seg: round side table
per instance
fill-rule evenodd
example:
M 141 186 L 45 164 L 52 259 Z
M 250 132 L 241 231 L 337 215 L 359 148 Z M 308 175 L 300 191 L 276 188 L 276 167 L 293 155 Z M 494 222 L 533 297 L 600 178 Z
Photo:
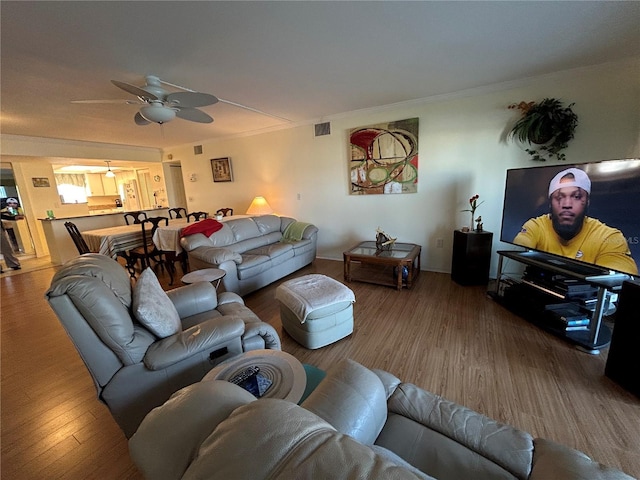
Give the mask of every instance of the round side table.
M 250 367 L 259 367 L 261 375 L 271 380 L 272 384 L 261 398 L 277 398 L 287 400 L 296 403 L 300 400 L 305 392 L 307 381 L 307 375 L 302 363 L 290 354 L 277 350 L 265 349 L 249 351 L 225 361 L 215 367 L 205 375 L 202 381 L 219 380 L 228 380 Z
M 222 269 L 209 268 L 207 269 L 196 270 L 187 274 L 183 276 L 181 280 L 183 284 L 191 284 L 200 281 L 205 281 L 210 282 L 215 285 L 213 286 L 217 289 L 222 278 L 226 275 L 226 271 Z

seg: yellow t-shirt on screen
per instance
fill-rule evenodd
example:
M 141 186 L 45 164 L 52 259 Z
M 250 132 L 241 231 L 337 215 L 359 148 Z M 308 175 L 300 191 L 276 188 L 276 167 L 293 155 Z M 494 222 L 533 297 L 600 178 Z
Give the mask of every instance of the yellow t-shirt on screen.
M 637 266 L 631 255 L 626 239 L 621 231 L 605 224 L 594 218 L 586 217 L 581 231 L 574 237 L 567 241 L 558 236 L 553 227 L 549 213 L 527 221 L 514 239 L 514 243 L 522 246 L 536 249 L 573 259 L 599 265 L 614 270 L 635 275 L 639 272 Z

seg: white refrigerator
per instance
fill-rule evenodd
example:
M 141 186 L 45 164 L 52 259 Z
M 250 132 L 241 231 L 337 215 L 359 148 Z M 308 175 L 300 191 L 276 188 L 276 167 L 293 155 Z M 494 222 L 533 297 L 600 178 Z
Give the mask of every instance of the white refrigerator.
M 141 210 L 141 205 L 138 186 L 136 180 L 132 179 L 125 182 L 119 185 L 119 191 L 120 195 L 123 200 L 123 206 L 125 211 Z

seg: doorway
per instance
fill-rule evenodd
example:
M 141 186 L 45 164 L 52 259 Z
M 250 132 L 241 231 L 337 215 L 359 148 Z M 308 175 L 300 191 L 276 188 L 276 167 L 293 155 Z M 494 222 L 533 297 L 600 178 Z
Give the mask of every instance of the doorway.
M 180 164 L 170 164 L 169 167 L 170 176 L 169 174 L 170 190 L 172 193 L 171 201 L 170 202 L 173 207 L 183 207 L 189 209 L 187 205 L 187 200 L 181 166 Z
M 27 218 L 25 217 L 19 220 L 2 220 L 4 228 L 6 229 L 10 242 L 16 255 L 20 261 L 27 258 L 31 258 L 35 256 L 35 248 Z M 10 162 L 0 162 L 0 208 L 5 208 L 7 198 L 15 198 L 18 202 L 18 208 L 24 211 L 24 206 L 16 183 L 12 165 Z

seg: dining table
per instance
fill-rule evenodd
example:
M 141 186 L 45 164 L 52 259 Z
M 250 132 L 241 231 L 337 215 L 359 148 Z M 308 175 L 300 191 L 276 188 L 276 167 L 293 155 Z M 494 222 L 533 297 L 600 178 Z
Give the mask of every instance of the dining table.
M 143 242 L 142 229 L 140 224 L 132 224 L 130 225 L 122 225 L 91 230 L 83 231 L 81 233 L 91 252 L 99 253 L 114 258 L 134 248 L 142 246 Z M 167 226 L 159 226 L 154 233 L 153 241 L 157 248 L 165 252 L 173 252 L 177 258 L 184 252 L 180 244 L 181 232 L 188 224 L 186 218 L 170 219 Z M 246 214 L 237 216 L 223 217 L 222 222 L 239 218 L 248 217 Z
M 142 230 L 140 224 L 134 224 L 130 225 L 122 225 L 91 230 L 83 231 L 81 233 L 91 252 L 99 253 L 113 258 L 117 257 L 118 253 L 128 251 L 139 246 L 142 246 L 143 242 Z
M 169 221 L 169 226 L 161 226 L 156 229 L 153 236 L 153 242 L 159 250 L 173 252 L 177 256 L 181 254 L 183 250 L 180 244 L 181 232 L 188 224 L 186 218 L 179 218 Z
M 120 256 L 125 259 L 127 269 L 131 277 L 135 278 L 135 260 L 128 252 L 143 245 L 142 223 L 128 225 L 122 225 L 84 231 L 80 232 L 91 252 L 99 253 L 115 259 Z M 153 240 L 157 248 L 165 251 L 166 259 L 172 266 L 175 260 L 179 259 L 183 260 L 183 270 L 186 270 L 186 261 L 181 254 L 182 250 L 179 243 L 179 232 L 188 224 L 185 218 L 169 220 L 168 226 L 159 227 L 154 234 Z M 166 229 L 168 233 L 160 237 L 156 234 L 160 228 Z M 174 238 L 174 233 L 176 241 L 162 240 Z M 171 284 L 174 278 L 171 274 Z
M 127 251 L 143 245 L 143 238 L 141 224 L 132 224 L 130 225 L 122 225 L 91 230 L 82 231 L 81 233 L 90 251 L 116 258 L 119 253 Z M 178 255 L 182 250 L 179 241 L 181 231 L 187 224 L 185 217 L 176 219 L 170 220 L 168 226 L 159 226 L 153 237 L 154 243 L 158 249 L 166 251 L 175 251 Z M 162 230 L 161 234 L 157 233 Z

